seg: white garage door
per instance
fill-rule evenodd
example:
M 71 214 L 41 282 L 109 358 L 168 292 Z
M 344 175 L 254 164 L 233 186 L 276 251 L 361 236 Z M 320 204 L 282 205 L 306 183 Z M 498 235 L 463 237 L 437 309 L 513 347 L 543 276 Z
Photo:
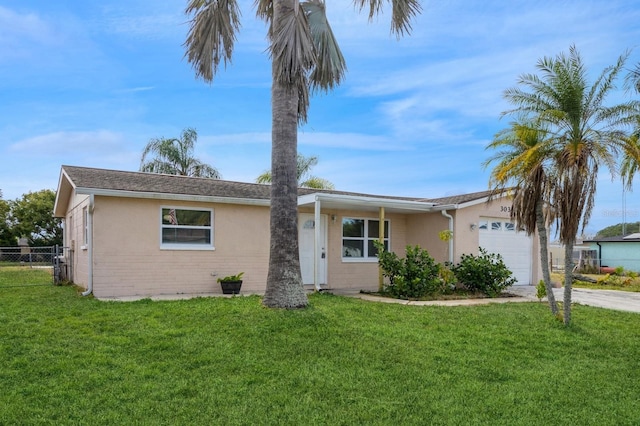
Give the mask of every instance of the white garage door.
M 498 218 L 481 218 L 478 226 L 479 232 L 479 245 L 490 253 L 499 253 L 507 266 L 512 272 L 517 280 L 517 285 L 527 285 L 531 284 L 532 267 L 532 239 L 523 232 L 517 232 L 513 223 L 507 220 Z

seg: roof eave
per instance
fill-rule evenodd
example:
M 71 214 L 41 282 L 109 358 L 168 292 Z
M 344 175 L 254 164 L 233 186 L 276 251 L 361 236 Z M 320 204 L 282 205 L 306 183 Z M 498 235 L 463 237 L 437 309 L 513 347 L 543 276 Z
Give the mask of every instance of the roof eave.
M 211 196 L 188 194 L 178 194 L 168 193 L 146 192 L 104 189 L 90 188 L 76 188 L 76 193 L 79 194 L 99 196 L 112 197 L 137 198 L 148 199 L 155 199 L 179 201 L 189 201 L 206 202 L 224 204 L 236 204 L 260 206 L 270 206 L 270 200 L 266 199 L 261 199 L 217 196 Z

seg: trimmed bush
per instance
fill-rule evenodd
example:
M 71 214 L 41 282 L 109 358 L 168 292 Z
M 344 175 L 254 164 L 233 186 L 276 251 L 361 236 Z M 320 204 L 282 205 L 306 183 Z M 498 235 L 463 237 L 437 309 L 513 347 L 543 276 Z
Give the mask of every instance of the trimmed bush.
M 439 277 L 440 267 L 427 251 L 417 246 L 406 246 L 405 259 L 399 258 L 395 253 L 386 251 L 378 241 L 374 242 L 378 252 L 379 263 L 383 271 L 383 275 L 389 279 L 389 283 L 384 286 L 383 293 L 396 298 L 418 298 L 443 292 L 446 288 L 444 280 Z
M 472 291 L 477 291 L 492 297 L 498 296 L 504 290 L 517 282 L 512 273 L 506 266 L 502 259 L 501 255 L 494 253 L 488 253 L 484 248 L 479 248 L 480 254 L 476 256 L 469 254 L 463 254 L 459 263 L 455 266 L 452 269 L 459 282 Z

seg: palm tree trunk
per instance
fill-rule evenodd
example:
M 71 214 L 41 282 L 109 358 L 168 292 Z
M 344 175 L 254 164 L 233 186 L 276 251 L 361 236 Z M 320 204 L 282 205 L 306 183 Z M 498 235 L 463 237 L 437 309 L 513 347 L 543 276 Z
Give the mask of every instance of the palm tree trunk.
M 567 243 L 565 243 L 565 258 L 564 289 L 563 307 L 564 319 L 564 325 L 569 326 L 571 319 L 571 303 L 572 291 L 573 269 L 573 254 L 574 240 L 571 240 Z
M 553 291 L 553 287 L 551 281 L 549 266 L 548 243 L 548 239 L 547 232 L 543 210 L 543 204 L 541 199 L 536 204 L 536 226 L 538 231 L 540 247 L 540 256 L 542 272 L 549 305 L 551 312 L 554 316 L 557 316 L 559 312 L 557 303 Z
M 303 308 L 309 303 L 302 283 L 299 258 L 297 215 L 297 158 L 298 94 L 295 85 L 280 82 L 276 75 L 273 75 L 272 92 L 272 158 L 271 169 L 272 173 L 270 219 L 270 257 L 266 288 L 263 304 L 268 307 L 287 308 Z M 274 0 L 273 30 L 277 31 L 280 20 L 279 16 L 284 3 L 291 0 Z

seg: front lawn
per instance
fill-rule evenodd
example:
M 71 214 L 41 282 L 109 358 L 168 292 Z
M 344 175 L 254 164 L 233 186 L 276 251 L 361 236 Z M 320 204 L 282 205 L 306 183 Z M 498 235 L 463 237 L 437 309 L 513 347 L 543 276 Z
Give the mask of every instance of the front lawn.
M 178 301 L 103 302 L 79 296 L 72 286 L 0 287 L 0 424 L 314 424 L 348 425 L 357 424 L 522 424 L 632 425 L 640 423 L 640 315 L 581 306 L 573 307 L 573 326 L 567 329 L 551 318 L 546 305 L 534 302 L 463 307 L 411 306 L 370 302 L 325 294 L 311 294 L 309 309 L 294 311 L 263 309 L 259 297 L 207 298 Z

